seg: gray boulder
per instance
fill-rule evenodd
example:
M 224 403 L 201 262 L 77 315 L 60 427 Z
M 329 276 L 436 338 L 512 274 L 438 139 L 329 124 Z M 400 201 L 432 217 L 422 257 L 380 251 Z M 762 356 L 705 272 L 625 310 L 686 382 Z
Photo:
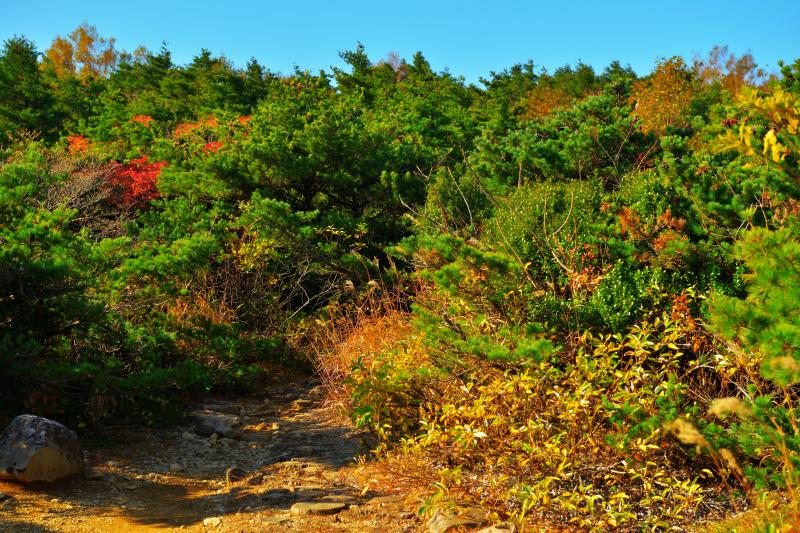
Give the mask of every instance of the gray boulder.
M 58 422 L 32 415 L 20 415 L 13 419 L 9 426 L 0 435 L 0 477 L 11 478 L 26 482 L 37 481 L 51 481 L 82 472 L 83 467 L 82 454 L 77 436 L 73 431 Z
M 189 417 L 194 427 L 195 432 L 201 435 L 209 436 L 215 433 L 220 436 L 231 438 L 235 438 L 240 436 L 239 432 L 235 429 L 240 424 L 240 420 L 238 416 L 202 410 L 192 412 Z

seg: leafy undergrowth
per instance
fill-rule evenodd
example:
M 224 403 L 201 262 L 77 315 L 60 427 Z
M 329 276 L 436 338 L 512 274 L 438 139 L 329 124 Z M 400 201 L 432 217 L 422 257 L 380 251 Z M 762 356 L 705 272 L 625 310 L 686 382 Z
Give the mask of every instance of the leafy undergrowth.
M 358 424 L 372 429 L 378 440 L 379 467 L 394 484 L 431 487 L 420 512 L 428 514 L 441 507 L 482 507 L 490 520 L 595 530 L 633 529 L 658 530 L 713 522 L 729 514 L 762 504 L 743 471 L 757 465 L 730 442 L 732 432 L 715 429 L 715 416 L 723 414 L 718 399 L 728 388 L 766 386 L 756 371 L 759 362 L 740 353 L 712 351 L 715 341 L 687 311 L 693 300 L 689 294 L 674 301 L 671 311 L 649 317 L 620 335 L 582 335 L 561 346 L 544 344 L 537 361 L 507 363 L 460 355 L 457 361 L 436 350 L 438 332 L 427 331 L 419 317 L 442 303 L 442 298 L 418 286 L 413 312 L 400 309 L 395 298 L 383 305 L 370 295 L 336 335 L 328 335 L 327 351 L 322 348 L 316 360 L 333 399 L 342 404 L 350 394 L 349 408 Z M 777 450 L 762 449 L 760 461 L 771 461 L 780 455 Z M 700 345 L 708 346 L 705 351 L 693 352 Z

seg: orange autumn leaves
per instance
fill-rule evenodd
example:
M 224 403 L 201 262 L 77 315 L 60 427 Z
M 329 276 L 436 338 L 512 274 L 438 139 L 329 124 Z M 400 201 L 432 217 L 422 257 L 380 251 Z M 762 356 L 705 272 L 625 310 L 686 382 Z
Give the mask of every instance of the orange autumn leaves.
M 69 154 L 74 156 L 79 154 L 83 154 L 87 152 L 90 146 L 90 141 L 86 137 L 82 135 L 77 134 L 75 135 L 71 135 L 67 137 L 67 150 Z
M 659 260 L 669 262 L 679 259 L 675 255 L 676 250 L 672 250 L 675 246 L 689 241 L 684 232 L 686 225 L 686 220 L 682 218 L 673 216 L 669 207 L 651 223 L 643 222 L 640 216 L 630 208 L 626 207 L 621 209 L 618 216 L 619 230 L 621 235 L 633 241 L 647 242 Z M 649 252 L 644 252 L 638 255 L 640 261 L 647 261 L 655 259 Z
M 630 101 L 635 104 L 634 114 L 638 118 L 642 131 L 646 133 L 652 132 L 658 135 L 663 135 L 669 126 L 686 126 L 691 102 L 695 91 L 693 74 L 680 57 L 674 57 L 660 62 L 651 76 L 640 80 L 634 83 Z
M 525 119 L 533 119 L 543 117 L 558 109 L 566 108 L 573 103 L 575 99 L 568 92 L 561 88 L 554 86 L 541 84 L 533 88 L 529 93 L 527 99 L 527 107 L 525 115 Z
M 148 128 L 154 119 L 148 115 L 137 115 L 131 118 L 131 122 L 139 123 Z
M 54 39 L 51 46 L 45 53 L 46 61 L 52 68 L 56 76 L 60 78 L 76 76 L 82 79 L 99 77 L 108 75 L 116 65 L 120 54 L 114 49 L 116 39 L 99 37 L 96 27 L 83 23 L 66 37 L 59 36 Z
M 203 142 L 203 151 L 207 153 L 216 153 L 227 143 L 217 137 L 219 132 L 210 131 L 221 126 L 220 121 L 215 117 L 210 117 L 193 122 L 182 123 L 176 126 L 173 132 L 173 138 L 179 140 L 186 139 L 193 135 L 200 138 Z M 248 115 L 236 117 L 235 122 L 227 126 L 242 127 L 247 127 L 252 117 Z

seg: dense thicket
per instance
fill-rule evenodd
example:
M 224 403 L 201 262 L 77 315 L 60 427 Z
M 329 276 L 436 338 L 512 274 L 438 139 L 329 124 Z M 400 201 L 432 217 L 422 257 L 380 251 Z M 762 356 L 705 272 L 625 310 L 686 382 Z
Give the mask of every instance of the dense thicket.
M 371 62 L 362 46 L 341 55 L 348 67 L 329 72 L 277 74 L 252 61 L 242 70 L 204 50 L 188 65 L 175 65 L 169 51 L 123 53 L 86 25 L 41 54 L 24 37 L 6 40 L 0 58 L 0 402 L 8 415 L 23 409 L 97 422 L 112 413 L 150 417 L 164 414 L 180 393 L 249 385 L 276 362 L 288 362 L 315 347 L 323 375 L 345 380 L 355 418 L 384 439 L 386 453 L 425 458 L 440 481 L 432 503 L 453 494 L 482 501 L 499 515 L 521 518 L 530 513 L 588 528 L 678 524 L 714 510 L 717 491 L 726 486 L 733 502 L 766 487 L 794 487 L 800 449 L 795 384 L 800 381 L 800 310 L 797 306 L 800 118 L 797 64 L 784 66 L 781 78 L 764 79 L 749 56 L 738 58 L 719 48 L 691 67 L 679 58 L 663 60 L 644 78 L 615 62 L 600 74 L 584 63 L 547 72 L 529 63 L 492 74 L 477 87 L 445 72 L 434 72 L 423 56 Z M 344 322 L 375 338 L 356 354 L 321 338 Z M 401 335 L 376 335 L 376 324 L 390 316 L 404 324 Z

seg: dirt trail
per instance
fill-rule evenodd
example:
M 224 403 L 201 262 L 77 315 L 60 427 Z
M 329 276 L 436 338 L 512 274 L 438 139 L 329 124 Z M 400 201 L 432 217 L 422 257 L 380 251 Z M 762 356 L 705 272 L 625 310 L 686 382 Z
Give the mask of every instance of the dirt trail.
M 352 461 L 366 449 L 361 435 L 320 405 L 319 390 L 306 380 L 270 388 L 262 399 L 208 400 L 201 406 L 211 414 L 239 416 L 240 422 L 238 438 L 198 435 L 190 425 L 163 430 L 140 428 L 115 433 L 124 444 L 87 452 L 87 473 L 52 484 L 18 484 L 0 481 L 0 531 L 29 532 L 228 531 L 416 531 L 422 526 L 414 511 L 418 503 L 409 497 L 382 491 L 378 485 L 363 494 Z

